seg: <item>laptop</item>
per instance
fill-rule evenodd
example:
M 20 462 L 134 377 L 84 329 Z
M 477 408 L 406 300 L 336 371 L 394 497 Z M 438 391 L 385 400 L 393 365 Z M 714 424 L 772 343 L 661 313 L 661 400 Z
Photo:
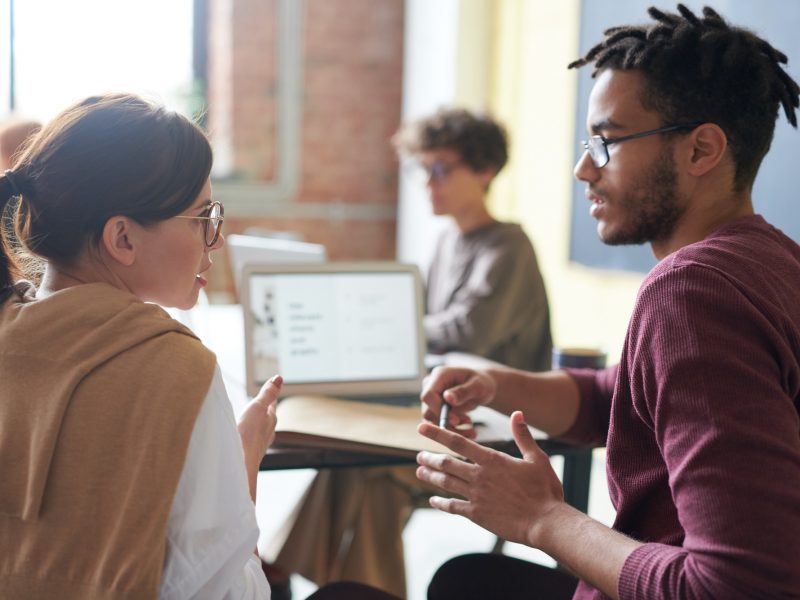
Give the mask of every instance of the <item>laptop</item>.
M 245 359 L 248 394 L 255 395 L 266 380 L 276 373 L 285 378 L 281 396 L 304 394 L 342 397 L 380 403 L 405 405 L 418 402 L 424 371 L 425 340 L 422 326 L 423 300 L 421 277 L 417 266 L 386 262 L 283 264 L 250 264 L 243 269 L 241 298 L 245 320 Z
M 284 239 L 250 235 L 231 234 L 225 236 L 226 246 L 229 256 L 237 292 L 241 292 L 241 284 L 242 272 L 247 264 L 280 263 L 320 263 L 325 261 L 326 257 L 325 246 L 318 244 Z

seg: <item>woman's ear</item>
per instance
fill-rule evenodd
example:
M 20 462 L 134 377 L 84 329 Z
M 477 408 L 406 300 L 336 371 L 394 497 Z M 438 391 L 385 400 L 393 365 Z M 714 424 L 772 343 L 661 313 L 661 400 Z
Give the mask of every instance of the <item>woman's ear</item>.
M 692 143 L 691 153 L 687 167 L 690 173 L 695 176 L 702 176 L 715 168 L 722 161 L 728 147 L 726 134 L 718 125 L 711 123 L 704 123 L 696 128 L 689 137 Z
M 133 228 L 133 223 L 130 218 L 123 216 L 115 216 L 108 219 L 104 227 L 101 242 L 108 255 L 119 263 L 124 266 L 130 266 L 134 264 L 136 256 L 136 247 L 134 243 Z

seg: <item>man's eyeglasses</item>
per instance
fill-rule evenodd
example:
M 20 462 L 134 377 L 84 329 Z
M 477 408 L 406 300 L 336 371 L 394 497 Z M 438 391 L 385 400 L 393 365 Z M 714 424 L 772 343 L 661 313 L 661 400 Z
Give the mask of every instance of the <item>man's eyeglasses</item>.
M 452 171 L 463 165 L 460 161 L 449 164 L 437 161 L 430 165 L 426 165 L 422 163 L 414 161 L 415 162 L 407 163 L 406 168 L 413 177 L 437 183 L 445 183 L 448 179 Z
M 580 141 L 584 149 L 588 153 L 593 163 L 596 168 L 603 168 L 609 162 L 610 158 L 608 151 L 608 145 L 658 134 L 663 134 L 681 130 L 690 130 L 695 128 L 702 123 L 692 123 L 671 125 L 652 130 L 629 135 L 611 138 L 606 138 L 599 135 L 592 136 L 587 140 Z
M 224 219 L 224 208 L 220 201 L 214 201 L 209 206 L 202 214 L 197 216 L 181 215 L 177 215 L 176 218 L 193 219 L 197 219 L 204 220 L 204 224 L 205 242 L 208 247 L 212 247 L 217 241 L 219 237 Z

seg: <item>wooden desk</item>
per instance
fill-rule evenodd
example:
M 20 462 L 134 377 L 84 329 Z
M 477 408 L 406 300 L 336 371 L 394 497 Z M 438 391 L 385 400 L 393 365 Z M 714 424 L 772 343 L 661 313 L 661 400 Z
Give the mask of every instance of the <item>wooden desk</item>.
M 243 320 L 240 305 L 200 305 L 187 314 L 187 323 L 216 354 L 235 413 L 241 412 L 248 400 L 245 383 L 243 327 Z M 261 463 L 261 470 L 266 471 L 312 468 L 317 469 L 388 466 L 393 465 L 414 464 L 411 459 L 380 455 L 315 448 L 271 448 Z M 583 512 L 587 512 L 592 459 L 592 449 L 573 446 L 541 437 L 537 442 L 550 456 L 564 456 L 564 465 L 562 481 L 566 501 Z M 478 367 L 485 363 L 484 359 L 462 354 L 450 354 L 444 364 Z M 511 438 L 509 429 L 508 442 L 491 445 L 516 457 L 521 455 Z M 484 409 L 501 418 L 505 418 L 488 409 Z

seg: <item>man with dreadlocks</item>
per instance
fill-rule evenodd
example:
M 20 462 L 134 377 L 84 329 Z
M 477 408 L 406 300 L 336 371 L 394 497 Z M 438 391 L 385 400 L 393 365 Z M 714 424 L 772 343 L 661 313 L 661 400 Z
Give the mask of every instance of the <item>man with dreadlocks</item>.
M 800 247 L 754 212 L 750 193 L 760 164 L 768 150 L 780 107 L 795 128 L 799 86 L 782 69 L 788 58 L 751 32 L 727 24 L 713 9 L 705 8 L 699 17 L 680 4 L 676 14 L 650 8 L 651 25 L 608 29 L 603 40 L 570 68 L 594 63 L 596 81 L 589 102 L 585 151 L 575 167 L 575 176 L 584 183 L 601 239 L 607 244 L 649 244 L 659 261 L 640 287 L 619 365 L 600 371 L 577 370 L 540 374 L 514 370 L 437 369 L 424 386 L 425 418 L 436 422 L 443 403 L 450 404 L 449 426 L 467 423 L 467 411 L 482 403 L 509 415 L 522 460 L 474 444 L 467 436 L 425 422 L 419 430 L 470 460 L 421 452 L 417 476 L 462 498 L 432 498 L 433 507 L 467 517 L 504 538 L 543 550 L 578 577 L 579 583 L 566 574 L 504 556 L 474 555 L 456 558 L 440 568 L 429 587 L 429 598 L 567 598 L 657 598 L 706 599 L 800 598 Z M 560 439 L 606 446 L 609 490 L 618 514 L 611 529 L 564 504 L 562 488 L 547 459 L 530 436 L 526 421 Z

